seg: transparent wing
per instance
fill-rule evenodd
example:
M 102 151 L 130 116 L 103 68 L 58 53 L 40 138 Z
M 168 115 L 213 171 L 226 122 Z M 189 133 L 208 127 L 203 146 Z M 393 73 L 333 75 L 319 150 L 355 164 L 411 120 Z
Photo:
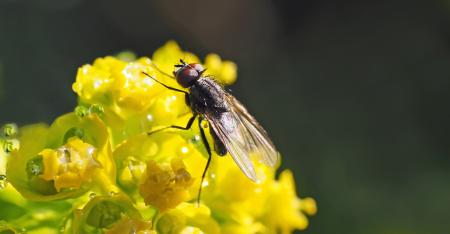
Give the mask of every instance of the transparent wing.
M 260 161 L 269 166 L 275 166 L 279 158 L 279 154 L 270 138 L 267 133 L 264 129 L 256 120 L 237 99 L 232 96 L 233 95 L 228 94 L 227 97 L 232 108 L 232 112 L 240 119 L 243 126 L 246 131 L 246 134 L 252 138 L 248 140 L 248 151 L 256 156 Z
M 246 176 L 256 182 L 257 178 L 252 161 L 252 156 L 267 165 L 273 166 L 278 162 L 279 155 L 274 145 L 263 128 L 258 123 L 248 112 L 242 104 L 230 94 L 226 93 L 226 103 L 229 108 L 230 112 L 225 112 L 218 116 L 213 113 L 206 113 L 205 116 L 208 121 L 219 138 L 224 144 L 226 148 L 236 163 Z

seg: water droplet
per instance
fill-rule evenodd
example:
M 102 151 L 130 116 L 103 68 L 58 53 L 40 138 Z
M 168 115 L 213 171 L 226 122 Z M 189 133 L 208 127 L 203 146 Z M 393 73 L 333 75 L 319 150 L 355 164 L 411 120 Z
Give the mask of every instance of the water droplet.
M 93 114 L 97 114 L 98 116 L 102 116 L 104 113 L 104 109 L 102 105 L 96 104 L 94 104 L 89 107 L 89 113 Z
M 189 150 L 188 147 L 184 146 L 181 148 L 181 152 L 184 154 L 188 153 Z
M 96 193 L 93 192 L 89 194 L 89 198 L 92 199 L 96 197 Z
M 190 139 L 190 142 L 194 144 L 198 143 L 201 139 L 200 135 L 195 135 L 194 137 Z
M 202 128 L 207 129 L 209 125 L 207 121 L 206 120 L 202 120 L 201 124 Z
M 111 190 L 109 194 L 111 195 L 109 196 L 114 196 L 118 194 L 118 192 L 116 191 Z
M 16 139 L 7 139 L 9 140 L 4 140 L 3 143 L 3 147 L 6 153 L 9 153 L 15 150 L 18 150 L 20 145 L 18 140 Z
M 7 175 L 0 175 L 0 189 L 4 189 L 8 184 L 8 182 L 6 176 Z
M 9 124 L 5 124 L 2 128 L 2 132 L 1 130 L 3 136 L 8 137 L 12 137 L 16 135 L 17 135 L 18 131 L 18 126 L 14 123 L 7 123 Z
M 205 179 L 202 183 L 202 187 L 205 187 L 209 185 L 209 182 L 206 180 Z
M 60 227 L 59 231 L 60 233 L 64 233 L 65 231 L 65 226 L 61 226 L 63 227 Z
M 85 117 L 89 112 L 89 110 L 84 106 L 77 106 L 74 111 L 77 116 L 80 117 Z
M 146 116 L 148 121 L 151 122 L 153 121 L 153 115 L 151 114 L 149 114 Z

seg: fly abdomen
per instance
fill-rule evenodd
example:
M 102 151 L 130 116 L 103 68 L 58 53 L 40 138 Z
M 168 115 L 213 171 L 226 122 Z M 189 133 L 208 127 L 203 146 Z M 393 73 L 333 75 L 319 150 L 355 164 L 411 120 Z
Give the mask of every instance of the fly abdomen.
M 224 144 L 219 138 L 212 127 L 210 127 L 210 133 L 214 141 L 214 149 L 216 153 L 220 156 L 223 156 L 227 154 L 227 150 Z

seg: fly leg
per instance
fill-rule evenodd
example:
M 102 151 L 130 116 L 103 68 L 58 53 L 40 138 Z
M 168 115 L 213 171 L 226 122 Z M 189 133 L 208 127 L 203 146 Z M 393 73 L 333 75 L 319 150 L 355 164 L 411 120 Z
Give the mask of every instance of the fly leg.
M 212 155 L 210 146 L 208 142 L 203 128 L 201 125 L 201 123 L 203 119 L 202 117 L 199 117 L 199 121 L 198 122 L 202 140 L 208 154 L 208 157 L 206 165 L 202 175 L 200 186 L 197 199 L 197 203 L 199 206 L 200 202 L 201 194 L 203 183 L 205 177 L 211 161 Z
M 163 128 L 148 132 L 147 135 L 151 135 L 158 132 L 168 129 L 172 128 L 176 129 L 185 130 L 189 130 L 191 127 L 193 123 L 197 116 L 197 113 L 194 113 L 192 117 L 191 117 L 186 125 L 187 126 L 181 126 L 173 125 L 165 127 L 163 127 Z

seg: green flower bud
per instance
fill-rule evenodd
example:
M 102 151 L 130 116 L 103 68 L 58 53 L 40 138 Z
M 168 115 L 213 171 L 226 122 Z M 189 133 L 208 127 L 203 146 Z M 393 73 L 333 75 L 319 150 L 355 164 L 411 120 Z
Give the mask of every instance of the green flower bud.
M 87 218 L 86 222 L 90 225 L 99 228 L 106 228 L 108 227 L 117 221 L 121 218 L 121 216 L 124 212 L 123 208 L 117 204 L 108 200 L 97 203 L 91 210 Z
M 78 215 L 75 216 L 73 222 L 73 233 L 82 233 L 89 232 L 91 230 L 97 230 L 110 227 L 114 224 L 118 222 L 124 217 L 128 217 L 132 219 L 140 219 L 142 218 L 138 210 L 133 206 L 133 202 L 127 197 L 123 195 L 111 195 L 107 196 L 95 196 L 89 200 L 89 202 L 82 208 L 84 209 L 77 211 Z

